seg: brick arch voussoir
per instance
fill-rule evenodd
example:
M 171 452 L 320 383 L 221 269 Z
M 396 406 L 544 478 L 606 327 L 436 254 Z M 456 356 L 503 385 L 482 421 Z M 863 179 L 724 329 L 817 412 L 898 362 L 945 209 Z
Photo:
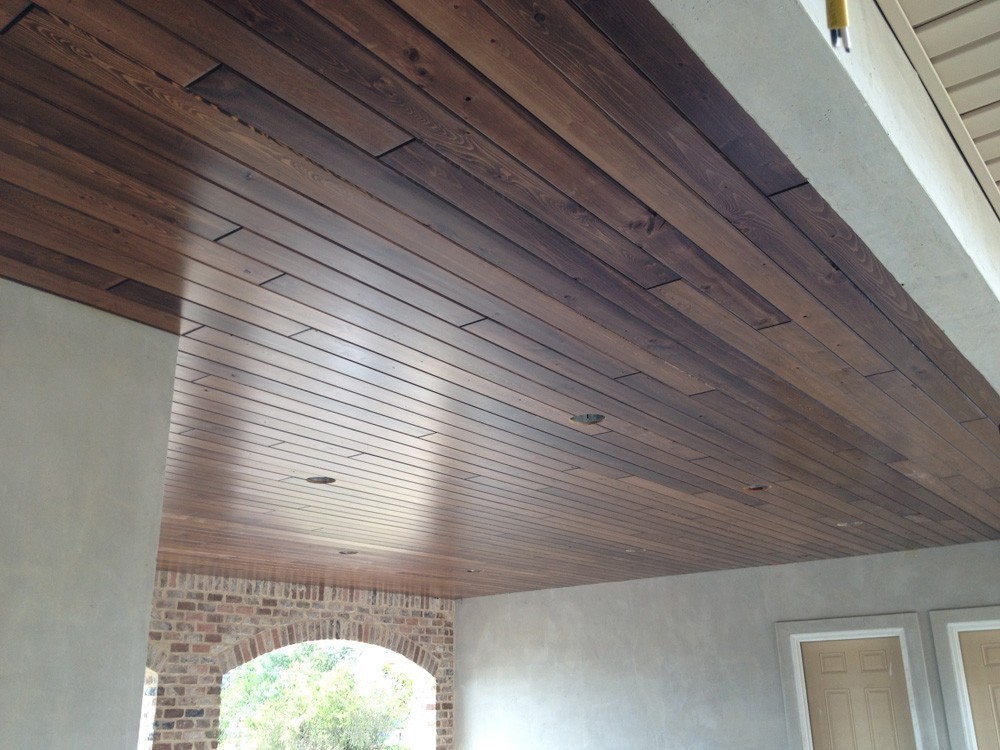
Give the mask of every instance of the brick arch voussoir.
M 354 641 L 382 647 L 402 655 L 438 679 L 442 661 L 412 638 L 377 624 L 330 618 L 318 620 L 288 622 L 265 628 L 222 651 L 217 658 L 222 674 L 257 657 L 283 647 L 311 641 L 324 640 L 341 640 Z
M 147 648 L 146 667 L 158 674 L 162 672 L 170 657 L 170 651 L 153 642 L 148 642 Z

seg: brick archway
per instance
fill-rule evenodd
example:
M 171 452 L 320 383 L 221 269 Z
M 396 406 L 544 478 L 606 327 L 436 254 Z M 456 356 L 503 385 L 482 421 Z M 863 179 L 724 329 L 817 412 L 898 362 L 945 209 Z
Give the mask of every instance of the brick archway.
M 159 572 L 154 594 L 147 664 L 159 674 L 159 681 L 153 750 L 213 750 L 217 745 L 222 675 L 238 665 L 281 647 L 314 640 L 349 640 L 384 647 L 404 656 L 430 673 L 436 680 L 437 750 L 450 750 L 453 745 L 453 667 L 454 601 L 444 599 L 310 585 Z
M 436 678 L 441 666 L 441 660 L 427 651 L 413 639 L 382 625 L 363 623 L 352 620 L 344 621 L 338 617 L 315 621 L 298 620 L 278 624 L 246 638 L 218 655 L 218 664 L 224 673 L 261 655 L 283 647 L 311 641 L 328 640 L 346 640 L 382 647 L 399 654 L 416 664 Z

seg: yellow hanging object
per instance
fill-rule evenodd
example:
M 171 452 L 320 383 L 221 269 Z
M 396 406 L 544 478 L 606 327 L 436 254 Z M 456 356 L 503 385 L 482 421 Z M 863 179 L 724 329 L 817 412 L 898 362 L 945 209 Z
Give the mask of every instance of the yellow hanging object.
M 828 27 L 830 31 L 831 42 L 834 47 L 837 47 L 840 41 L 843 41 L 845 51 L 850 53 L 850 43 L 848 33 L 848 17 L 847 0 L 827 0 L 826 3 Z

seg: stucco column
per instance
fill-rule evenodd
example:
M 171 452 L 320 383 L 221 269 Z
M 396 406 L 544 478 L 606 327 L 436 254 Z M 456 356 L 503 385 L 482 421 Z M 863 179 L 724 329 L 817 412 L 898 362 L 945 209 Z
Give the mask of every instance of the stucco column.
M 136 747 L 142 697 L 149 613 L 161 512 L 166 447 L 177 341 L 172 335 L 0 279 L 0 602 L 0 743 L 11 750 L 31 750 L 35 748 L 128 749 Z

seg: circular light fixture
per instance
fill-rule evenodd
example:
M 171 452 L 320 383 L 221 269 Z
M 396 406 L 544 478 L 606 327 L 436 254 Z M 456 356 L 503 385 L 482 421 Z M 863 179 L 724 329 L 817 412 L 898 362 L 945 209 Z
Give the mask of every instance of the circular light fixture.
M 573 416 L 569 419 L 573 422 L 584 425 L 597 425 L 605 419 L 605 415 L 594 413 L 588 413 Z
M 314 476 L 312 477 L 307 477 L 305 481 L 309 483 L 318 484 L 331 484 L 336 482 L 335 478 L 327 476 Z
M 756 484 L 751 484 L 744 487 L 744 490 L 748 492 L 758 492 L 765 491 L 770 489 L 770 485 L 765 483 L 754 483 Z
M 346 549 L 342 549 L 344 550 L 339 550 L 338 554 L 343 555 L 354 555 L 358 554 L 358 550 Z

